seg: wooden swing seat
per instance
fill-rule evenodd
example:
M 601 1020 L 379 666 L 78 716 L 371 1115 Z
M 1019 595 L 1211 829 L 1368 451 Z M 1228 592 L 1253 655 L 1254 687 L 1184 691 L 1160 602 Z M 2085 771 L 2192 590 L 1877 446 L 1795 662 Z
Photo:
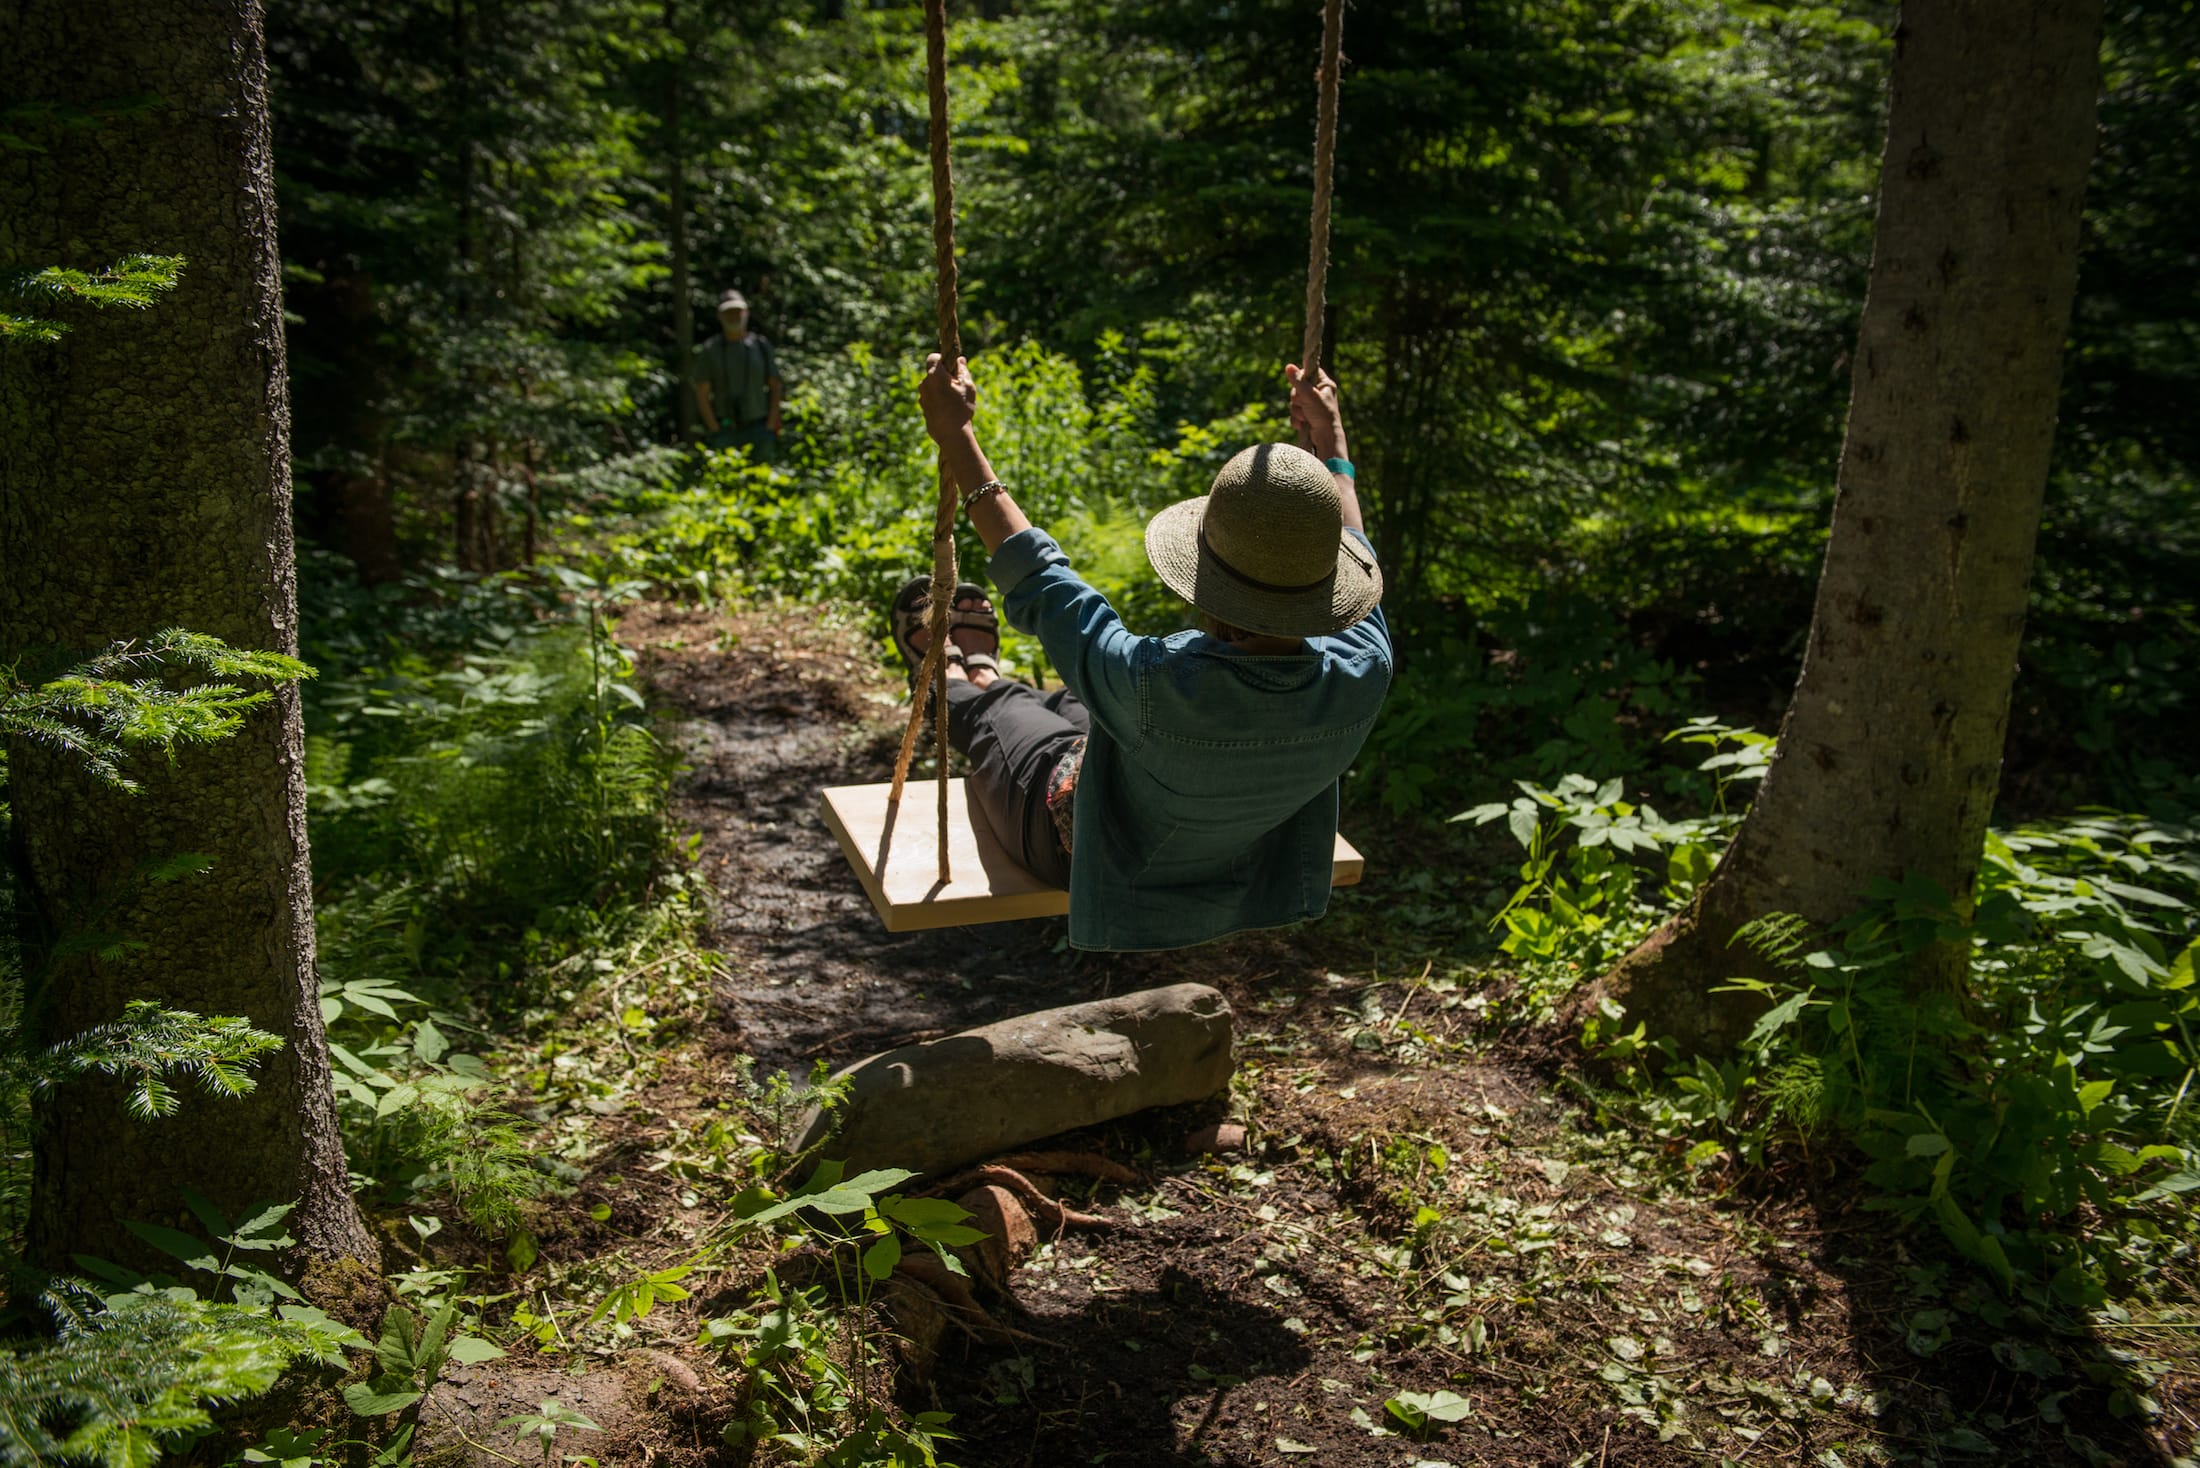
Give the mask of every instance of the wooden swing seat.
M 889 833 L 890 782 L 824 789 L 822 813 L 889 933 L 1063 915 L 1069 911 L 1069 892 L 1040 882 L 1005 850 L 975 807 L 963 779 L 953 779 L 948 790 L 950 881 L 940 884 L 937 869 L 937 799 L 930 784 L 909 784 Z M 1340 833 L 1335 842 L 1332 882 L 1335 886 L 1355 885 L 1362 879 L 1363 857 Z

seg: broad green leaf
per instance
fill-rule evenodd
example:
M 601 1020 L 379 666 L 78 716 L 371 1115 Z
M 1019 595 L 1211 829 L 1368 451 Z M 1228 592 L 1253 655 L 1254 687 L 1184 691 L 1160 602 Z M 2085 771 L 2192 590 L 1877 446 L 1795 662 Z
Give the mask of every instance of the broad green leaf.
M 354 1383 L 344 1388 L 342 1397 L 355 1414 L 364 1417 L 374 1417 L 404 1410 L 420 1400 L 423 1394 L 413 1389 L 410 1380 L 378 1377 L 369 1383 Z
M 914 1228 L 910 1230 L 916 1237 L 927 1242 L 955 1247 L 960 1247 L 978 1242 L 989 1236 L 981 1230 L 964 1225 L 928 1225 L 921 1228 Z
M 445 1352 L 445 1344 L 457 1314 L 457 1303 L 455 1298 L 446 1303 L 434 1316 L 427 1326 L 414 1353 L 417 1368 L 430 1384 L 440 1372 Z
M 184 1263 L 186 1267 L 211 1273 L 219 1272 L 220 1260 L 211 1245 L 173 1228 L 131 1220 L 125 1222 L 128 1229 L 154 1247 Z
M 450 1043 L 430 1020 L 422 1019 L 415 1028 L 412 1039 L 414 1053 L 422 1060 L 430 1064 L 438 1063 L 450 1049 Z
M 1808 990 L 1797 992 L 1786 1000 L 1763 1013 L 1757 1020 L 1749 1037 L 1749 1044 L 1760 1045 L 1770 1040 L 1777 1032 L 1793 1022 L 1813 1001 Z
M 231 1231 L 229 1222 L 204 1194 L 195 1188 L 186 1186 L 183 1190 L 185 1206 L 214 1239 L 220 1240 Z M 241 1233 L 250 1231 L 241 1225 L 237 1231 Z
M 882 1281 L 890 1276 L 902 1258 L 902 1248 L 899 1237 L 892 1233 L 886 1233 L 862 1254 L 862 1267 L 871 1278 Z
M 897 1222 L 914 1227 L 930 1224 L 957 1224 L 971 1215 L 966 1210 L 948 1199 L 892 1197 L 880 1204 L 880 1211 Z
M 353 985 L 346 988 L 343 996 L 347 1003 L 385 1018 L 397 1020 L 397 1013 L 389 1003 L 363 986 Z
M 504 1357 L 507 1353 L 501 1348 L 482 1338 L 462 1335 L 452 1340 L 448 1352 L 449 1359 L 463 1365 L 473 1365 Z
M 416 1369 L 419 1357 L 416 1348 L 419 1324 L 412 1312 L 401 1304 L 392 1304 L 387 1311 L 376 1347 L 377 1363 L 390 1375 L 410 1377 Z
M 265 1235 L 283 1221 L 298 1206 L 294 1203 L 262 1204 L 236 1226 L 235 1232 L 239 1237 Z M 290 1240 L 277 1247 L 288 1247 Z

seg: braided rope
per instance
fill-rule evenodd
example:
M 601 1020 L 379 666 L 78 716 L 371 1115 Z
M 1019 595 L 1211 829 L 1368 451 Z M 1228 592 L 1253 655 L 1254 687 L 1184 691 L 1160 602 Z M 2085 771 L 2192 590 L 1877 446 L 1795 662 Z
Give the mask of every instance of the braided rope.
M 1325 292 L 1328 261 L 1333 168 L 1337 127 L 1342 15 L 1342 0 L 1326 0 L 1321 58 L 1318 74 L 1319 97 L 1305 325 L 1300 362 L 1301 372 L 1310 380 L 1320 370 L 1325 324 Z
M 958 314 L 958 276 L 954 253 L 954 200 L 950 156 L 950 130 L 946 81 L 946 0 L 926 0 L 927 81 L 930 110 L 930 151 L 939 351 L 950 373 L 961 354 Z M 939 471 L 939 495 L 934 531 L 929 640 L 917 685 L 931 688 L 934 706 L 938 776 L 938 878 L 944 884 L 950 876 L 948 828 L 948 729 L 946 677 L 949 618 L 957 579 L 954 534 L 958 498 L 943 458 Z M 889 803 L 899 806 L 924 714 L 922 694 L 915 696 L 897 760 Z

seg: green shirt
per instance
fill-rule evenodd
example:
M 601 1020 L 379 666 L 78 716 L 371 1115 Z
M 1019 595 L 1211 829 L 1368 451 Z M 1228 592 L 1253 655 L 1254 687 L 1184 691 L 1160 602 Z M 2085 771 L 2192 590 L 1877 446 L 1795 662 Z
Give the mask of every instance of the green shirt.
M 740 426 L 765 419 L 770 407 L 769 384 L 777 375 L 773 351 L 767 339 L 752 330 L 738 340 L 730 340 L 721 332 L 696 348 L 693 381 L 709 384 L 711 410 L 722 422 Z

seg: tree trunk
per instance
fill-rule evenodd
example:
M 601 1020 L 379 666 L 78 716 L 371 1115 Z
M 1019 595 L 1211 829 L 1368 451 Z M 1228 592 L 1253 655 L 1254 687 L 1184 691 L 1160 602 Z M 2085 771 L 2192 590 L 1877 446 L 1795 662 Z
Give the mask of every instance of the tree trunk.
M 361 583 L 372 587 L 401 579 L 403 568 L 396 528 L 394 496 L 386 474 L 386 450 L 378 459 L 375 473 L 365 474 L 346 469 L 331 470 L 324 478 L 324 492 L 333 502 L 333 519 L 338 548 L 355 566 Z
M 285 366 L 260 6 L 256 0 L 181 0 L 151 8 L 108 0 L 12 0 L 0 10 L 0 94 L 69 111 L 150 93 L 159 105 L 91 127 L 19 121 L 42 151 L 0 152 L 0 273 L 49 263 L 94 267 L 135 251 L 185 256 L 179 288 L 145 312 L 64 311 L 74 329 L 56 345 L 0 353 L 0 649 L 94 650 L 111 641 L 180 625 L 250 648 L 297 652 Z M 144 790 L 133 797 L 96 786 L 66 757 L 21 741 L 9 748 L 13 859 L 26 929 L 31 1041 L 43 1044 L 115 1018 L 134 997 L 210 1015 L 240 1015 L 287 1042 L 256 1069 L 257 1089 L 244 1100 L 207 1100 L 186 1084 L 182 1111 L 163 1122 L 132 1121 L 114 1083 L 71 1082 L 39 1102 L 28 1248 L 34 1261 L 61 1268 L 78 1252 L 150 1266 L 154 1261 L 123 1221 L 177 1222 L 188 1185 L 234 1216 L 258 1200 L 294 1201 L 295 1270 L 333 1284 L 373 1267 L 377 1255 L 350 1195 L 316 993 L 298 693 L 287 688 L 228 739 L 134 768 Z M 145 865 L 189 852 L 210 859 L 203 876 L 148 883 Z M 133 946 L 100 956 L 54 942 L 111 930 Z
M 694 432 L 698 411 L 690 379 L 695 333 L 691 278 L 686 159 L 681 86 L 689 52 L 678 31 L 675 0 L 665 0 L 662 20 L 673 48 L 666 86 L 664 128 L 669 182 L 667 199 L 672 327 L 671 374 L 674 385 L 678 442 L 685 444 Z
M 1801 677 L 1782 728 L 1778 756 L 1732 846 L 1693 904 L 1607 974 L 1597 991 L 1688 1050 L 1723 1049 L 1744 1032 L 1757 1005 L 1746 995 L 1710 995 L 1708 987 L 1751 966 L 1729 943 L 1740 924 L 1775 911 L 1826 923 L 1852 912 L 1876 878 L 1925 878 L 1967 911 L 1996 787 L 2054 426 L 2060 363 L 2075 284 L 2083 187 L 2094 147 L 2102 0 L 1942 0 L 1905 6 L 1896 34 L 1893 100 L 1881 176 L 1876 238 L 1830 536 Z M 1967 954 L 1954 946 L 1921 964 L 1915 983 L 1961 984 Z

